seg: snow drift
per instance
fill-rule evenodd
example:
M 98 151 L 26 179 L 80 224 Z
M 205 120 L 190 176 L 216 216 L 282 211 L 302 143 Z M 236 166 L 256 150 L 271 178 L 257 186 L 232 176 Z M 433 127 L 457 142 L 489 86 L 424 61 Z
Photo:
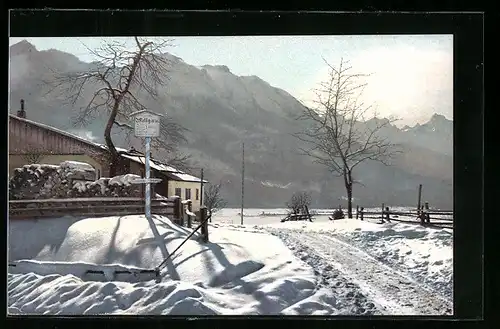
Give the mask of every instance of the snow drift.
M 278 238 L 265 233 L 238 231 L 212 227 L 210 234 L 211 242 L 205 244 L 198 241 L 199 237 L 196 233 L 167 264 L 160 283 L 148 282 L 91 281 L 82 276 L 82 263 L 98 266 L 108 264 L 125 267 L 154 268 L 192 231 L 174 224 L 168 218 L 157 216 L 150 223 L 142 216 L 115 217 L 75 219 L 70 217 L 33 221 L 27 220 L 11 221 L 9 227 L 9 261 L 18 261 L 19 268 L 9 270 L 8 285 L 8 304 L 10 313 L 63 314 L 304 314 L 337 314 L 343 311 L 336 309 L 334 303 L 325 303 L 336 298 L 332 292 L 316 289 L 316 278 L 312 269 L 292 255 Z
M 157 216 L 149 223 L 143 216 L 132 216 L 79 219 L 68 217 L 40 220 L 11 220 L 9 227 L 9 260 L 17 266 L 9 269 L 8 282 L 9 314 L 166 314 L 189 315 L 217 314 L 232 315 L 244 314 L 353 315 L 443 315 L 452 313 L 452 232 L 447 229 L 436 229 L 404 224 L 379 224 L 356 220 L 329 221 L 326 216 L 316 216 L 315 222 L 281 222 L 275 217 L 245 217 L 245 225 L 229 224 L 240 220 L 236 210 L 225 210 L 215 216 L 210 227 L 210 243 L 200 243 L 198 234 L 194 235 L 166 265 L 161 282 L 124 282 L 110 274 L 111 269 L 141 269 L 154 268 L 185 239 L 191 230 L 173 224 L 168 218 Z M 84 269 L 104 269 L 107 274 L 98 278 L 85 276 Z M 259 214 L 262 210 L 249 210 L 244 212 Z

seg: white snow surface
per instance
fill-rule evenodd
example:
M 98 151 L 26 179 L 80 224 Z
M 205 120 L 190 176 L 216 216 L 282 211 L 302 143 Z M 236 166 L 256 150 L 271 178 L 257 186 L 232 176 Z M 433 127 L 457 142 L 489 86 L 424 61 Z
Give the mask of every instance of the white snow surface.
M 452 234 L 450 230 L 425 228 L 416 225 L 396 224 L 379 224 L 351 219 L 330 222 L 325 216 L 317 216 L 314 222 L 279 222 L 280 216 L 258 216 L 263 213 L 280 213 L 282 210 L 245 209 L 244 225 L 239 225 L 240 217 L 237 209 L 225 209 L 215 214 L 209 228 L 210 243 L 201 243 L 198 232 L 167 262 L 160 283 L 144 275 L 140 281 L 140 270 L 155 269 L 193 230 L 175 225 L 167 217 L 157 216 L 150 222 L 143 216 L 115 216 L 96 218 L 78 218 L 68 217 L 38 220 L 10 220 L 9 225 L 9 261 L 17 266 L 9 266 L 8 283 L 8 314 L 154 314 L 199 315 L 222 314 L 226 315 L 279 314 L 302 315 L 372 315 L 451 314 L 452 286 Z M 102 270 L 104 274 L 86 274 L 86 270 Z M 121 270 L 130 270 L 132 275 L 114 274 Z
M 67 160 L 60 163 L 60 167 L 63 168 L 78 170 L 85 171 L 94 171 L 94 169 L 90 164 L 82 162 L 75 161 L 71 161 Z
M 110 178 L 110 179 L 108 183 L 110 185 L 122 185 L 129 186 L 131 183 L 133 181 L 141 178 L 141 176 L 133 174 L 128 174 L 124 175 L 117 176 Z
M 104 282 L 105 278 L 90 281 L 83 276 L 86 262 L 91 270 L 104 264 L 129 267 L 154 268 L 183 241 L 191 230 L 174 225 L 167 218 L 158 216 L 150 223 L 142 216 L 91 218 L 78 219 L 70 217 L 41 220 L 11 221 L 9 227 L 9 261 L 13 262 L 17 260 L 16 267 L 10 267 L 8 277 L 8 301 L 10 313 L 37 314 L 180 314 L 184 315 L 207 314 L 294 314 L 304 312 L 311 314 L 335 314 L 343 312 L 332 302 L 326 303 L 321 300 L 335 301 L 334 292 L 315 289 L 317 280 L 312 269 L 294 256 L 277 237 L 261 232 L 253 232 L 220 228 L 210 230 L 210 243 L 205 244 L 198 241 L 199 235 L 195 234 L 173 257 L 172 261 L 167 263 L 162 281 L 128 282 L 118 281 Z M 311 310 L 311 303 L 318 306 Z

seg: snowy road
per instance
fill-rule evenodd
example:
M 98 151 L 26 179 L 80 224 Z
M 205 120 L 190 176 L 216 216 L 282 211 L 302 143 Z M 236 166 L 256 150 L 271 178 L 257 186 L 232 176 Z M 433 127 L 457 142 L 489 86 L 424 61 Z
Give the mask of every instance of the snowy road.
M 430 315 L 451 315 L 453 306 L 451 301 L 412 279 L 403 273 L 384 264 L 356 247 L 339 240 L 328 234 L 317 232 L 309 232 L 286 229 L 279 229 L 267 228 L 269 232 L 277 236 L 301 259 L 315 269 L 315 273 L 321 277 L 321 286 L 329 288 L 345 296 L 346 302 L 352 305 L 344 305 L 351 309 L 352 314 Z

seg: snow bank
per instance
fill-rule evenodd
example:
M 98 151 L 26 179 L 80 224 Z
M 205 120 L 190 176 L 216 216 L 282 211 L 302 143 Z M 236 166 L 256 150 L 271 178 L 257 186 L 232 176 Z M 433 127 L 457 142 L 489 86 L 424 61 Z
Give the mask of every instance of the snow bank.
M 36 314 L 69 315 L 139 314 L 205 315 L 218 314 L 217 305 L 209 306 L 202 301 L 212 298 L 201 289 L 179 281 L 156 284 L 152 281 L 132 284 L 123 282 L 85 282 L 73 275 L 67 275 L 63 276 L 55 274 L 43 276 L 32 273 L 21 275 L 8 273 L 8 292 L 9 314 Z
M 201 243 L 196 233 L 165 266 L 161 283 L 149 282 L 130 282 L 91 280 L 82 274 L 83 267 L 100 268 L 106 264 L 128 268 L 154 268 L 187 237 L 191 230 L 174 225 L 167 217 L 157 216 L 150 223 L 142 216 L 105 217 L 76 220 L 69 217 L 34 221 L 11 221 L 9 227 L 9 261 L 18 261 L 19 267 L 9 269 L 8 286 L 8 299 L 9 312 L 47 314 L 222 314 L 339 314 L 339 310 L 325 301 L 334 299 L 333 292 L 316 291 L 317 279 L 311 268 L 293 256 L 292 252 L 276 237 L 257 230 L 251 232 L 221 228 L 210 228 L 210 243 Z
M 453 235 L 450 229 L 427 228 L 417 225 L 397 223 L 399 224 L 385 224 L 377 230 L 360 230 L 352 232 L 345 232 L 339 235 L 344 237 L 349 241 L 370 253 L 380 261 L 386 263 L 391 266 L 408 272 L 416 279 L 434 288 L 448 298 L 452 298 L 453 294 Z
M 142 271 L 148 271 L 151 269 L 140 268 L 132 266 L 124 266 L 117 264 L 98 265 L 84 262 L 43 262 L 31 260 L 10 261 L 9 268 L 9 272 L 13 274 L 33 273 L 44 276 L 56 273 L 62 275 L 72 275 L 86 280 L 97 281 L 109 281 L 118 280 L 135 282 L 155 279 L 155 273 L 146 273 Z M 103 273 L 96 273 L 96 271 L 101 272 Z M 123 272 L 130 272 L 128 274 Z

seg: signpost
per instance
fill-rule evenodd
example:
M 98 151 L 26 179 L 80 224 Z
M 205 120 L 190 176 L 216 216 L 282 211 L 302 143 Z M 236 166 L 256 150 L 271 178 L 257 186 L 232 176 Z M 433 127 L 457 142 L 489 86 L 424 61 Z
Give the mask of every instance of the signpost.
M 134 117 L 134 132 L 136 137 L 145 137 L 145 147 L 146 151 L 145 158 L 145 179 L 138 179 L 133 181 L 133 183 L 141 183 L 146 184 L 145 193 L 145 214 L 147 219 L 151 220 L 151 198 L 150 191 L 151 193 L 150 184 L 153 183 L 157 183 L 161 181 L 161 179 L 155 178 L 150 178 L 150 149 L 151 137 L 159 137 L 160 127 L 160 119 L 162 115 L 147 110 L 143 110 L 132 113 L 130 116 Z
M 152 178 L 148 179 L 136 179 L 130 182 L 133 184 L 152 184 L 161 182 L 161 179 L 157 178 Z

